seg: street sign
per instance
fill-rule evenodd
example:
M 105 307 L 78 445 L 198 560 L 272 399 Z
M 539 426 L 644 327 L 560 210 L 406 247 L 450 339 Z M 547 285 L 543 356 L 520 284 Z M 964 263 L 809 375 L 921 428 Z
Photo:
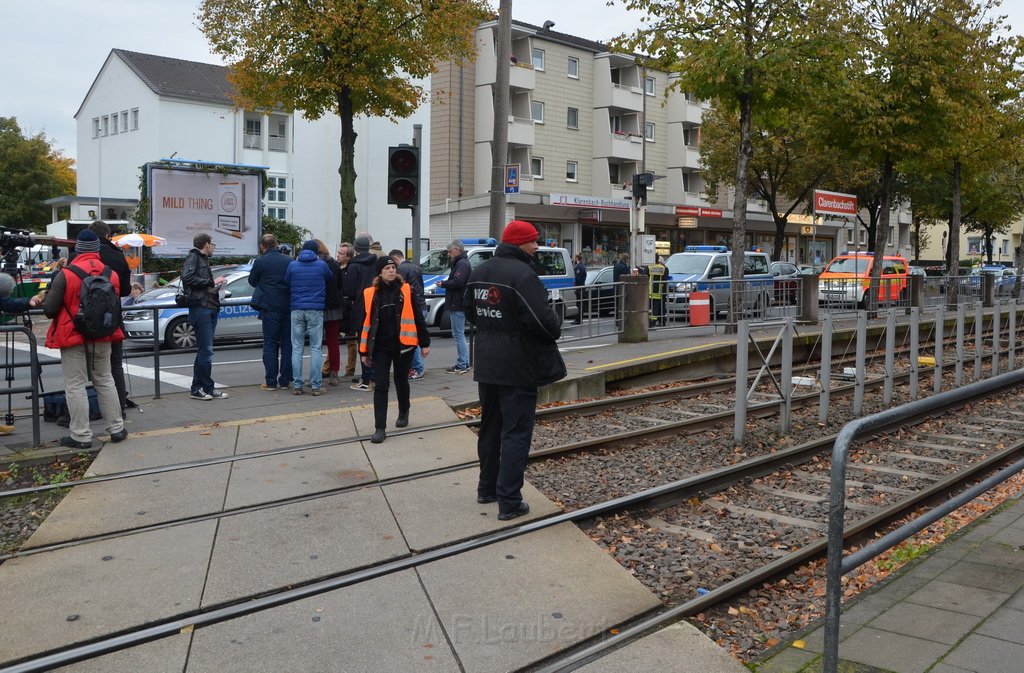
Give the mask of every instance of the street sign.
M 504 192 L 507 194 L 518 194 L 520 185 L 520 164 L 509 164 L 505 166 L 505 187 Z
M 819 190 L 814 190 L 814 213 L 817 215 L 856 216 L 858 211 L 857 203 L 857 199 L 855 195 Z

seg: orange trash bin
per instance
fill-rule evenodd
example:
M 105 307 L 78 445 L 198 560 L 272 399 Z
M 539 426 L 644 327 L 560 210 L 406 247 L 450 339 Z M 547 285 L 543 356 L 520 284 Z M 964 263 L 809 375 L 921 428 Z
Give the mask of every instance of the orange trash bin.
M 689 317 L 691 326 L 706 326 L 710 324 L 710 310 L 711 298 L 708 292 L 695 291 L 690 293 L 689 304 Z

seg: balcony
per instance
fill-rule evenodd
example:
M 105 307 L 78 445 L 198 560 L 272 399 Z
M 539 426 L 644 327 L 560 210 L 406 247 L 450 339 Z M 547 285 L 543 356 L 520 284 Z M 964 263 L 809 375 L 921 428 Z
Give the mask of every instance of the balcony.
M 262 150 L 262 139 L 261 135 L 253 134 L 243 134 L 243 148 L 247 149 Z
M 520 62 L 510 64 L 509 79 L 509 85 L 511 89 L 520 90 L 534 90 L 536 83 L 536 75 L 531 63 Z
M 508 130 L 508 142 L 510 145 L 525 146 L 530 146 L 534 145 L 535 139 L 535 122 L 529 118 L 510 116 Z
M 594 108 L 614 108 L 636 112 L 643 112 L 644 98 L 642 87 L 623 85 L 613 83 L 609 86 L 598 86 L 595 80 L 594 99 Z
M 284 152 L 288 152 L 288 138 L 281 136 L 275 136 L 271 135 L 268 140 L 268 149 L 271 151 Z
M 595 156 L 634 161 L 640 161 L 643 153 L 643 137 L 635 133 L 615 132 L 607 134 L 598 134 L 594 143 Z
M 667 114 L 669 123 L 681 123 L 685 126 L 698 126 L 702 124 L 702 118 L 705 106 L 694 99 L 688 100 L 686 95 L 674 91 L 669 97 L 667 105 Z

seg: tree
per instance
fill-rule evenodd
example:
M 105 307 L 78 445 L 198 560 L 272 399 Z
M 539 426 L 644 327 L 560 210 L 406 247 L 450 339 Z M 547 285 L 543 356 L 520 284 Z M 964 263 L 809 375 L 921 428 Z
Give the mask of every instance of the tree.
M 64 156 L 54 148 L 43 132 L 26 138 L 14 117 L 0 117 L 0 172 L 5 178 L 0 184 L 0 228 L 31 229 L 40 233 L 51 220 L 51 209 L 42 202 L 47 199 L 74 193 L 76 186 L 76 176 L 73 168 L 74 160 Z
M 299 111 L 313 121 L 328 113 L 339 115 L 341 123 L 341 239 L 353 240 L 356 234 L 354 149 L 356 136 L 352 122 L 356 114 L 402 119 L 411 115 L 427 95 L 423 88 L 410 80 L 429 77 L 437 62 L 470 59 L 475 53 L 473 30 L 485 16 L 485 0 L 376 0 L 370 4 L 362 0 L 202 0 L 198 20 L 215 53 L 222 55 L 229 63 L 236 104 L 246 109 Z
M 835 73 L 845 59 L 841 56 L 848 43 L 841 37 L 839 28 L 847 23 L 846 0 L 820 2 L 813 0 L 696 0 L 684 3 L 673 0 L 623 0 L 625 7 L 648 15 L 646 26 L 616 41 L 617 46 L 651 55 L 649 65 L 678 76 L 672 86 L 737 114 L 738 130 L 735 166 L 731 271 L 734 293 L 730 304 L 734 309 L 739 306 L 746 232 L 748 167 L 754 152 L 752 133 L 755 111 L 767 115 L 778 109 L 785 109 L 843 80 Z

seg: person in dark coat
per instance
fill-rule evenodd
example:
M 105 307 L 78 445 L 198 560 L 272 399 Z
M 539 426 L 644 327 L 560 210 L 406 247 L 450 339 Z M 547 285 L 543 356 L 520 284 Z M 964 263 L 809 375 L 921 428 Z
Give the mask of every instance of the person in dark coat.
M 398 402 L 398 415 L 395 426 L 399 428 L 407 427 L 409 421 L 410 401 L 409 370 L 415 348 L 421 347 L 424 356 L 429 354 L 430 339 L 423 316 L 416 305 L 410 285 L 397 274 L 397 261 L 389 257 L 380 257 L 375 266 L 377 273 L 370 288 L 364 289 L 364 322 L 361 329 L 359 349 L 363 363 L 374 368 L 375 382 L 373 399 L 374 405 L 375 430 L 371 438 L 371 443 L 382 443 L 386 437 L 389 378 L 392 368 Z
M 333 387 L 338 385 L 339 381 L 338 377 L 340 369 L 340 347 L 341 321 L 343 314 L 342 287 L 344 275 L 343 271 L 336 259 L 331 256 L 326 245 L 318 239 L 314 239 L 318 246 L 318 257 L 327 264 L 332 274 L 332 281 L 327 284 L 326 291 L 324 318 L 324 335 L 327 352 L 327 362 L 320 373 L 328 375 L 328 385 Z
M 531 265 L 538 246 L 538 232 L 531 223 L 514 219 L 506 226 L 494 256 L 475 269 L 470 276 L 465 295 L 467 318 L 477 329 L 474 375 L 482 407 L 478 444 L 480 471 L 476 500 L 482 504 L 498 502 L 498 520 L 509 520 L 528 513 L 529 507 L 522 497 L 521 489 L 533 432 L 538 388 L 566 377 L 566 369 L 556 344 L 561 332 L 561 322 L 548 301 L 548 292 Z
M 307 336 L 310 344 L 310 386 L 314 396 L 322 395 L 322 354 L 324 309 L 326 301 L 327 285 L 334 280 L 329 266 L 318 256 L 319 246 L 315 240 L 305 241 L 298 258 L 290 263 L 286 271 L 285 279 L 290 291 L 292 358 L 292 390 L 295 395 L 303 394 L 303 364 L 304 344 Z
M 365 313 L 363 303 L 363 291 L 371 285 L 376 274 L 375 267 L 378 257 L 369 250 L 373 242 L 368 232 L 360 232 L 355 238 L 353 245 L 355 256 L 349 260 L 343 282 L 343 295 L 351 306 L 350 324 L 346 334 L 353 333 L 358 334 L 365 319 Z M 352 390 L 365 391 L 373 390 L 373 368 L 361 363 L 361 371 L 360 380 L 351 386 Z
M 584 287 L 586 283 L 587 269 L 582 254 L 578 253 L 575 257 L 574 272 L 574 277 L 575 293 L 578 313 L 574 321 L 577 324 L 581 324 L 584 312 L 583 301 Z
M 213 277 L 209 262 L 216 246 L 209 233 L 200 233 L 193 238 L 193 246 L 184 261 L 181 277 L 181 283 L 189 309 L 188 320 L 193 327 L 196 337 L 197 352 L 194 363 L 194 372 L 191 384 L 191 399 L 203 401 L 228 398 L 228 394 L 216 388 L 212 376 L 213 340 L 219 315 L 220 305 L 219 290 L 227 280 L 225 276 Z
M 631 269 L 628 263 L 629 261 L 629 255 L 626 253 L 621 253 L 613 267 L 613 282 L 618 283 L 622 275 L 631 276 Z
M 389 252 L 388 256 L 396 260 L 398 273 L 405 282 L 409 284 L 416 310 L 425 318 L 427 314 L 427 309 L 425 300 L 424 285 L 421 271 L 418 265 L 404 257 L 404 253 L 397 248 Z M 425 374 L 424 364 L 420 347 L 417 347 L 414 351 L 408 377 L 412 380 L 418 380 L 423 378 Z
M 454 240 L 448 246 L 447 250 L 451 266 L 450 274 L 446 280 L 438 282 L 436 286 L 445 289 L 444 310 L 449 315 L 452 335 L 456 348 L 456 363 L 444 371 L 449 373 L 463 374 L 469 371 L 469 351 L 465 333 L 466 316 L 463 297 L 471 269 L 462 241 Z
M 281 252 L 276 237 L 272 234 L 266 234 L 261 237 L 259 244 L 261 255 L 253 264 L 248 279 L 249 284 L 255 288 L 251 300 L 251 305 L 258 313 L 261 323 L 263 338 L 263 349 L 262 358 L 265 371 L 265 381 L 260 386 L 261 390 L 275 391 L 280 388 L 287 389 L 292 382 L 292 356 L 289 288 L 285 280 L 286 271 L 292 260 Z

